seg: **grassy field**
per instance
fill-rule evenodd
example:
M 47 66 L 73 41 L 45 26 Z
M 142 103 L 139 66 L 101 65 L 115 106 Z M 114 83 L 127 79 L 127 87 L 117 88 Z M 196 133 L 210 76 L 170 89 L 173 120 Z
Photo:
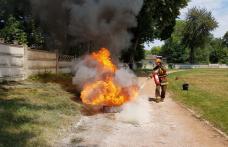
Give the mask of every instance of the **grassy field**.
M 134 73 L 139 77 L 147 77 L 151 75 L 152 73 L 152 69 L 138 69 L 134 70 Z M 170 72 L 176 72 L 180 70 L 172 69 L 167 70 Z
M 20 147 L 29 146 L 52 146 L 54 142 L 58 139 L 67 127 L 68 126 L 79 119 L 79 111 L 80 105 L 70 99 L 76 97 L 72 91 L 74 87 L 71 84 L 71 78 L 66 75 L 61 75 L 55 76 L 48 74 L 45 75 L 40 75 L 32 77 L 31 79 L 23 82 L 17 83 L 11 83 L 0 85 L 0 147 L 7 147 L 16 146 Z
M 198 113 L 204 118 L 208 120 L 217 127 L 224 131 L 228 135 L 228 69 L 197 69 L 195 70 L 189 70 L 170 74 L 169 79 L 169 89 L 174 99 L 184 104 L 194 110 Z M 182 91 L 182 85 L 185 81 L 191 85 L 189 91 Z

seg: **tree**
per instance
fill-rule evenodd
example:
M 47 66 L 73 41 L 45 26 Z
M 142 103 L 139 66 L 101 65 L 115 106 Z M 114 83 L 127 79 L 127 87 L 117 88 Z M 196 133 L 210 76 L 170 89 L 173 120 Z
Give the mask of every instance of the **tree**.
M 21 1 L 15 0 L 0 0 L 0 37 L 4 38 L 7 43 L 13 43 L 11 42 L 16 41 L 20 44 L 26 44 L 31 47 L 41 48 L 45 44 L 44 39 L 45 39 L 43 30 L 40 26 L 39 22 L 34 19 L 32 15 L 31 9 L 30 0 L 19 0 Z
M 144 50 L 146 56 L 147 55 L 151 55 L 151 50 Z
M 140 61 L 145 58 L 144 46 L 142 45 L 143 44 L 139 45 L 135 52 L 134 60 L 137 62 Z
M 131 54 L 135 55 L 133 56 L 133 60 L 137 62 L 145 58 L 145 54 L 144 47 L 141 43 L 141 45 L 137 46 L 136 50 L 132 50 L 132 53 Z M 132 61 L 132 56 L 129 56 L 129 50 L 123 50 L 122 53 L 120 60 L 126 63 L 129 63 L 129 61 Z
M 188 57 L 188 53 L 189 49 L 182 45 L 181 42 L 183 34 L 183 31 L 186 24 L 186 22 L 181 20 L 177 20 L 176 25 L 174 29 L 174 31 L 169 39 L 166 40 L 164 45 L 162 46 L 160 54 L 165 57 L 167 58 L 167 62 L 174 63 L 183 63 L 187 62 Z
M 16 20 L 16 18 L 12 16 L 10 16 L 6 22 L 6 23 L 5 27 L 1 30 L 0 31 L 0 36 L 4 38 L 6 43 L 13 43 L 13 41 L 18 41 L 19 44 L 26 44 L 27 42 L 27 38 L 26 34 L 23 30 L 23 26 L 20 21 Z
M 195 63 L 198 64 L 209 64 L 210 62 L 209 58 L 210 60 L 210 56 L 211 48 L 210 49 L 209 45 L 205 45 L 205 46 L 201 48 L 197 48 L 195 52 Z
M 223 48 L 220 52 L 222 57 L 221 56 L 219 62 L 221 63 L 228 64 L 228 31 L 227 31 L 224 36 L 223 39 L 223 43 L 224 47 Z
M 170 63 L 186 63 L 188 58 L 188 52 L 189 50 L 179 43 L 175 42 L 172 38 L 168 40 L 164 43 L 166 44 L 162 46 L 161 52 L 160 54 L 165 57 L 167 58 L 167 62 Z
M 225 40 L 218 38 L 220 39 L 216 38 L 218 39 L 213 39 L 210 43 L 211 49 L 210 58 L 210 62 L 213 63 L 217 63 L 228 64 L 228 47 L 225 46 L 224 41 Z
M 135 41 L 134 43 L 137 43 L 137 40 L 140 40 L 140 42 L 150 42 L 154 40 L 156 38 L 163 40 L 169 38 L 173 31 L 173 29 L 176 23 L 176 19 L 177 17 L 180 13 L 180 9 L 186 6 L 188 1 L 189 0 L 165 0 L 161 1 L 153 0 L 144 0 L 144 4 L 142 9 L 140 13 L 137 18 L 138 18 L 138 27 L 133 30 Z
M 195 54 L 196 50 L 200 48 L 204 48 L 210 34 L 210 32 L 214 30 L 218 25 L 215 19 L 212 15 L 210 11 L 209 13 L 206 9 L 199 9 L 195 7 L 191 9 L 190 9 L 188 13 L 187 12 L 186 24 L 183 35 L 184 36 L 182 42 L 184 45 L 190 49 L 190 58 L 189 62 L 193 64 L 195 63 Z
M 188 4 L 186 3 L 190 0 L 164 0 L 160 1 L 156 0 L 144 0 L 144 3 L 142 9 L 140 13 L 137 17 L 138 24 L 137 28 L 135 28 L 131 30 L 134 36 L 131 47 L 128 51 L 124 51 L 124 54 L 126 54 L 131 57 L 130 60 L 124 60 L 128 62 L 133 62 L 134 57 L 136 52 L 135 51 L 135 50 L 140 49 L 140 45 L 146 42 L 152 42 L 155 38 L 159 39 L 164 40 L 170 37 L 171 33 L 173 32 L 173 28 L 174 28 L 177 16 L 180 14 L 180 9 L 185 7 Z M 126 55 L 122 55 L 125 56 L 126 58 Z
M 224 36 L 223 38 L 223 42 L 226 47 L 228 47 L 228 31 L 227 31 Z
M 226 64 L 228 65 L 228 47 L 226 47 L 221 50 L 222 55 L 221 53 L 222 56 L 219 61 L 219 63 Z
M 151 54 L 155 55 L 159 55 L 161 51 L 161 47 L 160 46 L 156 46 L 154 47 L 150 50 Z
M 32 19 L 27 23 L 26 27 L 27 37 L 28 35 L 27 39 L 28 37 L 28 46 L 32 47 L 33 48 L 43 48 L 45 41 L 45 39 L 42 28 L 38 25 L 34 19 Z

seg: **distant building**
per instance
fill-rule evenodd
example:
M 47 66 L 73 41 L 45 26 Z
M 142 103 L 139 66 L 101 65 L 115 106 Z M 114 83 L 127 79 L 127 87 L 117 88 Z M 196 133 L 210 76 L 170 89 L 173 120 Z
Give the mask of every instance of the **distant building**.
M 165 64 L 166 62 L 166 58 L 161 57 L 163 56 L 151 55 L 147 55 L 143 61 L 142 59 L 142 64 L 143 64 L 142 68 L 145 69 L 152 69 L 156 66 L 155 61 L 157 58 L 163 59 L 162 60 Z

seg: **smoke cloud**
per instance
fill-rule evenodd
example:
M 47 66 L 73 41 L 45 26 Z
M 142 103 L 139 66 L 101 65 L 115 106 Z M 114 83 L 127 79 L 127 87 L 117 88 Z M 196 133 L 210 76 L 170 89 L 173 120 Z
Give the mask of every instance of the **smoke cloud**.
M 148 98 L 146 96 L 142 96 L 138 98 L 137 101 L 135 101 L 128 103 L 123 106 L 123 111 L 121 113 L 117 114 L 116 115 L 118 120 L 128 123 L 131 123 L 135 125 L 141 125 L 147 123 L 149 123 L 151 119 L 151 113 L 147 110 L 150 110 L 150 106 L 149 103 L 148 103 L 144 100 Z
M 68 44 L 72 45 L 83 44 L 90 44 L 97 49 L 103 47 L 110 48 L 112 52 L 118 52 L 129 47 L 131 43 L 132 36 L 129 29 L 137 26 L 137 22 L 136 17 L 140 11 L 143 4 L 143 0 L 30 0 L 35 14 L 39 17 L 41 21 L 51 33 L 56 43 L 60 45 Z
M 75 72 L 75 75 L 73 79 L 73 83 L 78 86 L 79 89 L 82 89 L 84 85 L 88 82 L 91 83 L 98 80 L 102 79 L 105 74 L 109 73 L 109 71 L 101 70 L 97 70 L 102 68 L 98 67 L 101 66 L 98 62 L 93 59 L 88 55 L 86 56 L 80 60 L 79 61 L 74 67 L 73 71 Z M 123 67 L 119 67 L 121 68 L 118 68 L 114 76 L 114 81 L 118 83 L 119 86 L 124 87 L 128 87 L 134 85 L 138 85 L 137 77 L 135 75 L 130 69 Z
M 131 45 L 131 41 L 133 37 L 129 30 L 132 28 L 137 27 L 137 16 L 139 13 L 143 4 L 143 0 L 30 0 L 35 14 L 50 33 L 52 38 L 50 41 L 56 47 L 68 48 L 70 46 L 77 46 L 81 44 L 88 44 L 92 49 L 96 50 L 100 48 L 109 48 L 114 56 L 119 54 L 121 50 L 126 49 Z M 110 71 L 105 71 L 105 69 L 99 67 L 99 63 L 87 55 L 80 60 L 74 67 L 75 76 L 74 77 L 73 82 L 81 91 L 86 83 L 92 83 L 96 81 L 102 80 L 107 77 L 107 74 L 110 74 Z M 129 87 L 137 85 L 137 78 L 130 70 L 123 68 L 118 68 L 115 74 L 111 73 L 115 83 L 125 90 L 122 90 L 130 97 L 134 97 L 132 92 Z M 90 97 L 95 94 L 103 90 L 98 88 L 89 94 Z

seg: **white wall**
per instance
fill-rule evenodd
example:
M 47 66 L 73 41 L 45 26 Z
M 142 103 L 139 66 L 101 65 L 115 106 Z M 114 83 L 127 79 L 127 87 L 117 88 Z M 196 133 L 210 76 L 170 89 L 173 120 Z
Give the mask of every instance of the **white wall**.
M 48 72 L 57 73 L 55 72 L 66 73 L 71 73 L 72 65 L 71 59 L 72 60 L 73 60 L 73 56 L 63 56 L 63 57 L 60 62 L 56 59 L 58 58 L 56 54 L 56 53 L 39 50 L 32 50 L 22 46 L 17 46 L 2 44 L 0 42 L 0 82 L 4 80 L 8 80 L 12 81 L 23 80 L 27 78 L 31 75 L 39 73 Z M 64 58 L 67 57 L 66 59 Z
M 24 78 L 25 73 L 24 64 L 24 47 L 20 46 L 11 46 L 3 44 L 0 44 L 0 81 L 5 80 L 12 80 L 16 79 L 19 80 L 23 80 Z
M 28 49 L 26 53 L 27 60 L 26 64 L 27 70 L 27 77 L 31 75 L 45 72 L 49 72 L 56 73 L 57 63 L 57 58 L 56 53 L 50 52 L 39 50 L 34 50 Z

